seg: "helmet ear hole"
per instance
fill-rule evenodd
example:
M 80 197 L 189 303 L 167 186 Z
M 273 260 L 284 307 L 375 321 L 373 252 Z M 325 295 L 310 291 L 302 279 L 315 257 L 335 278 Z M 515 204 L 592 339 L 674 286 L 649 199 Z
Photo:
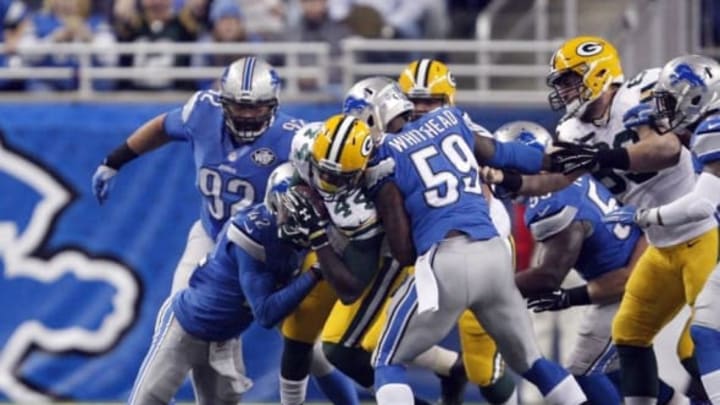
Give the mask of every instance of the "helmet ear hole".
M 370 115 L 367 120 L 367 124 L 370 128 L 374 127 L 374 117 L 371 115 Z
M 691 103 L 692 105 L 696 105 L 700 103 L 701 99 L 701 97 L 699 94 L 691 99 Z

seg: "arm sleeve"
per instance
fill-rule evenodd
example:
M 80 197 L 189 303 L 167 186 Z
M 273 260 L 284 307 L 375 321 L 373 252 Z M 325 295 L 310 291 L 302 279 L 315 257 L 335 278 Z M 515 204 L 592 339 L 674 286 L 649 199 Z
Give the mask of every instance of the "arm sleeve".
M 684 196 L 668 204 L 658 207 L 649 209 L 647 213 L 647 220 L 650 224 L 657 225 L 676 225 L 703 220 L 713 215 L 716 211 L 720 202 L 720 178 L 710 173 L 702 172 L 698 178 L 692 191 Z
M 196 92 L 186 103 L 184 106 L 172 110 L 166 114 L 164 125 L 165 132 L 172 138 L 178 140 L 190 140 L 190 133 L 188 132 L 187 123 L 200 100 L 201 92 Z
M 500 168 L 507 168 L 514 169 L 526 174 L 533 174 L 537 173 L 542 169 L 544 153 L 537 149 L 523 144 L 519 142 L 500 142 L 493 139 L 494 147 L 494 153 L 491 159 L 486 163 L 490 166 Z
M 305 272 L 295 278 L 286 286 L 278 290 L 274 289 L 279 281 L 274 273 L 265 269 L 265 265 L 252 257 L 236 246 L 231 246 L 235 251 L 235 255 L 237 259 L 240 283 L 243 291 L 252 309 L 255 318 L 262 327 L 271 328 L 290 314 L 312 289 L 316 284 L 316 277 L 310 272 Z

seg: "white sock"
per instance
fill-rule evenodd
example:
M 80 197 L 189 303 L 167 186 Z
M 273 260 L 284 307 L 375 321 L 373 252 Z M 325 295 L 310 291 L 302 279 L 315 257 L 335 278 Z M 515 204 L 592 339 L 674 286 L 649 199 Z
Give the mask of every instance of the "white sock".
M 673 395 L 670 399 L 666 404 L 667 405 L 690 405 L 690 401 L 688 397 L 684 395 L 677 390 L 674 390 Z
M 512 394 L 508 399 L 508 400 L 499 405 L 518 405 L 518 400 L 517 389 L 514 389 Z
M 414 397 L 411 389 L 407 384 L 392 383 L 390 384 L 385 384 L 379 388 L 376 394 L 377 405 L 414 405 Z
M 555 405 L 578 405 L 588 401 L 582 390 L 572 376 L 567 376 L 548 393 L 545 398 L 548 403 Z
M 657 405 L 657 399 L 652 397 L 625 397 L 624 400 L 624 404 L 627 405 Z
M 308 379 L 306 376 L 303 380 L 298 381 L 288 380 L 280 376 L 280 399 L 282 405 L 302 405 L 305 401 Z
M 445 376 L 449 376 L 451 367 L 455 364 L 459 356 L 457 352 L 450 350 L 444 348 L 436 345 L 416 357 L 411 363 L 416 366 L 431 370 L 436 373 Z
M 708 374 L 700 376 L 706 392 L 710 400 L 714 404 L 720 404 L 720 370 L 716 370 Z

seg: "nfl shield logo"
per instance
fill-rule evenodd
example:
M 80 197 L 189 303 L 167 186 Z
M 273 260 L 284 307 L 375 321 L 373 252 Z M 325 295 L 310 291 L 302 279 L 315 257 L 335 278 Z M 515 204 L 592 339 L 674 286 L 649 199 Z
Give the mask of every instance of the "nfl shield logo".
M 275 161 L 276 157 L 272 150 L 266 148 L 262 148 L 253 152 L 251 156 L 252 160 L 257 164 L 261 166 L 266 166 L 271 164 Z

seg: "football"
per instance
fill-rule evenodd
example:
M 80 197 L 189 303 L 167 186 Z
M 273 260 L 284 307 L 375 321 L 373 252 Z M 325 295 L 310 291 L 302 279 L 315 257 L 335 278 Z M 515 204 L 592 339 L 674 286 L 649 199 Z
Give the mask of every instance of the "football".
M 302 183 L 291 187 L 302 196 L 313 205 L 314 209 L 320 214 L 322 218 L 328 218 L 328 212 L 324 202 L 321 196 L 310 186 L 304 183 Z

